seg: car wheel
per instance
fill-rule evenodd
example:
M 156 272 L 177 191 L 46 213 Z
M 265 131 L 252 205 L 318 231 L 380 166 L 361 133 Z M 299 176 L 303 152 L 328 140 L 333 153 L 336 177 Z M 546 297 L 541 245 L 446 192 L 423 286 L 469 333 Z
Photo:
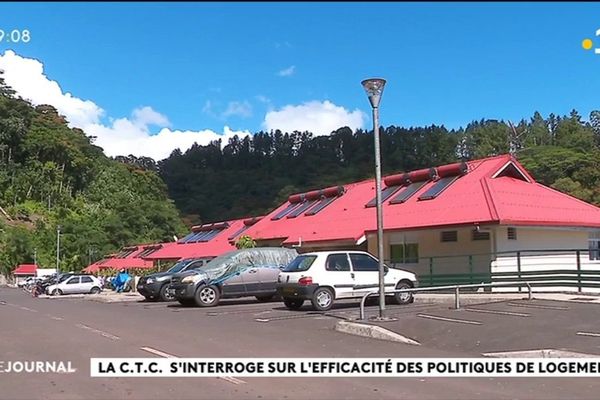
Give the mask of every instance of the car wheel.
M 274 299 L 274 295 L 267 295 L 265 296 L 256 296 L 256 299 L 260 302 L 268 302 Z
M 301 308 L 304 303 L 304 300 L 298 299 L 284 299 L 283 301 L 286 307 L 291 310 L 297 310 Z
M 318 311 L 327 311 L 331 309 L 334 303 L 334 294 L 332 290 L 324 287 L 319 287 L 314 293 L 311 302 L 314 308 Z
M 101 289 L 98 287 L 94 287 L 92 288 L 90 293 L 93 294 L 97 294 L 101 292 Z
M 195 300 L 193 299 L 178 299 L 178 301 L 182 306 L 189 307 L 195 305 Z
M 196 305 L 204 307 L 209 307 L 217 305 L 219 301 L 220 297 L 220 291 L 216 286 L 212 285 L 209 286 L 205 285 L 201 285 L 196 291 L 195 297 Z
M 52 295 L 56 296 L 61 295 L 63 294 L 62 290 L 58 289 L 54 289 L 52 292 Z
M 414 300 L 413 293 L 409 292 L 403 292 L 401 293 L 395 293 L 394 295 L 394 299 L 397 305 L 398 304 L 403 305 L 412 303 Z M 411 285 L 405 282 L 399 282 L 396 286 L 396 290 L 407 289 L 411 288 Z
M 162 301 L 172 301 L 176 299 L 172 290 L 169 290 L 169 286 L 170 285 L 166 284 L 161 287 L 160 291 L 159 296 Z

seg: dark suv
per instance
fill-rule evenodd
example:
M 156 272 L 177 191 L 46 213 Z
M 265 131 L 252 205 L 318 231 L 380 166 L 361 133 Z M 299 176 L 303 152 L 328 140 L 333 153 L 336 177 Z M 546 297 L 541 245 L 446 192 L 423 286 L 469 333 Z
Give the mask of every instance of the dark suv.
M 233 251 L 218 257 L 212 260 L 200 268 L 174 275 L 171 284 L 175 298 L 183 305 L 196 305 L 206 307 L 214 306 L 218 304 L 221 298 L 229 298 L 249 296 L 254 296 L 260 301 L 268 301 L 276 295 L 277 280 L 281 269 L 291 262 L 297 255 L 296 250 L 283 248 L 252 248 Z
M 167 271 L 151 274 L 140 278 L 136 290 L 148 300 L 174 301 L 173 291 L 169 289 L 172 277 L 177 273 L 188 271 L 202 266 L 209 260 L 205 259 L 185 259 L 179 261 Z

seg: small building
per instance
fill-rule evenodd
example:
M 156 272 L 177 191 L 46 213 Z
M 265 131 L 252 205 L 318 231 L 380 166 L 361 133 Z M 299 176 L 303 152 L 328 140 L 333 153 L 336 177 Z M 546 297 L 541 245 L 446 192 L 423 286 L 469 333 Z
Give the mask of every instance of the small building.
M 14 269 L 12 273 L 14 277 L 16 285 L 20 283 L 31 277 L 36 277 L 37 268 L 38 268 L 36 264 L 20 264 Z
M 531 280 L 551 290 L 594 290 L 594 284 L 600 285 L 600 275 L 594 278 L 594 271 L 600 270 L 600 208 L 582 201 L 536 182 L 520 163 L 509 154 L 483 159 L 435 167 L 388 176 L 383 179 L 382 196 L 384 224 L 384 260 L 391 265 L 415 271 L 424 284 L 473 283 L 509 280 Z M 375 181 L 371 179 L 363 181 L 294 195 L 245 232 L 262 245 L 295 246 L 300 251 L 360 248 L 377 256 Z

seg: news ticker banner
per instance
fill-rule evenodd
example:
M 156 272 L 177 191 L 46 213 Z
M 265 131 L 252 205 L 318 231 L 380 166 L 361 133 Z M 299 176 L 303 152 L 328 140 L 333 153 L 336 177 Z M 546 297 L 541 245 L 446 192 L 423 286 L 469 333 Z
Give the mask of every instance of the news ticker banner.
M 236 358 L 90 358 L 90 377 L 220 377 L 224 376 L 247 377 L 411 377 L 415 378 L 432 377 L 600 377 L 600 358 L 423 358 Z

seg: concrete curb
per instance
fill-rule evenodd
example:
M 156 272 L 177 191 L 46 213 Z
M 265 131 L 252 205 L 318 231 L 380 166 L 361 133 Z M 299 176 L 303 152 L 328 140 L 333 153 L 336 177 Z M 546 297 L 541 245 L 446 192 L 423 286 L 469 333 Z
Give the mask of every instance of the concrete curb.
M 338 321 L 335 326 L 335 330 L 339 332 L 365 337 L 382 340 L 390 341 L 412 345 L 420 346 L 420 343 L 414 340 L 379 326 L 359 323 L 346 321 Z

